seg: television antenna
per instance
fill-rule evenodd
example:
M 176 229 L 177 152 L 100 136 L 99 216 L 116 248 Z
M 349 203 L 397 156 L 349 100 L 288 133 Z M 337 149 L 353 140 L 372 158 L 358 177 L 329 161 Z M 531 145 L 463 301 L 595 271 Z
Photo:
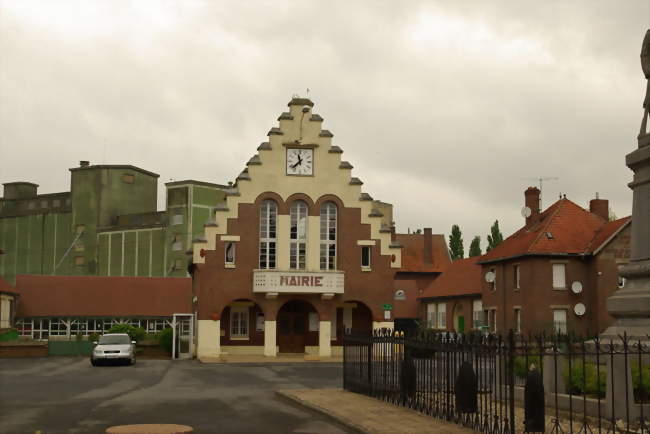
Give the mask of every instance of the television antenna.
M 540 195 L 539 196 L 539 206 L 540 212 L 543 211 L 542 200 L 543 183 L 547 181 L 552 181 L 559 180 L 559 177 L 542 177 L 534 178 L 530 177 L 532 178 L 527 178 L 525 179 L 537 181 L 539 184 Z

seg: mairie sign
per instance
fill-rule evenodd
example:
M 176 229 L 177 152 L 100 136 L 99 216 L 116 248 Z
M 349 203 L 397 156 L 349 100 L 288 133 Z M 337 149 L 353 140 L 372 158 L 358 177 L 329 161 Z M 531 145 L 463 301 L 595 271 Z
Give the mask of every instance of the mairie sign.
M 300 272 L 269 270 L 258 270 L 253 272 L 253 293 L 331 293 L 335 294 L 344 292 L 344 272 Z

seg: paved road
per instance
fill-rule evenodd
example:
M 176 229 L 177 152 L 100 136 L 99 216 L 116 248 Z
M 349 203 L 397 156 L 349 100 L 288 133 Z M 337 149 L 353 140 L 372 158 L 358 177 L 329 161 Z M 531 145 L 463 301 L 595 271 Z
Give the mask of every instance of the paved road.
M 275 395 L 276 389 L 340 388 L 342 371 L 340 365 L 315 363 L 252 365 L 204 365 L 194 361 L 139 360 L 136 366 L 91 367 L 87 359 L 60 357 L 38 359 L 0 359 L 0 433 L 32 433 L 43 429 L 43 434 L 58 433 L 102 433 L 107 426 L 138 423 L 174 423 L 192 425 L 197 433 L 345 433 L 350 431 L 326 418 Z

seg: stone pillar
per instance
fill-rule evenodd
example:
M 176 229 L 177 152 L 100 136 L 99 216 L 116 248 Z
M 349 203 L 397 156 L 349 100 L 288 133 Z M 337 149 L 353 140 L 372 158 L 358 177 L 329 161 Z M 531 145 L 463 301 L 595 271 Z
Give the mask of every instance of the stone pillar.
M 276 320 L 265 320 L 264 325 L 264 355 L 268 357 L 277 357 L 276 331 Z
M 545 393 L 553 396 L 556 392 L 560 394 L 566 393 L 566 389 L 564 379 L 564 372 L 566 360 L 560 353 L 556 356 L 551 352 L 544 355 L 542 360 L 543 366 L 543 382 Z
M 197 320 L 197 358 L 210 357 L 219 357 L 221 353 L 220 350 L 220 334 L 221 330 L 220 325 L 220 320 L 215 321 L 213 320 Z
M 319 357 L 331 357 L 332 353 L 331 348 L 331 325 L 330 321 L 319 321 Z
M 606 387 L 605 412 L 605 416 L 610 419 L 613 415 L 618 419 L 625 419 L 627 411 L 629 412 L 631 420 L 639 416 L 639 405 L 634 405 L 634 400 L 631 371 L 631 361 L 629 357 L 626 365 L 625 358 L 621 355 L 614 355 L 614 357 L 608 357 L 606 370 L 607 374 Z M 626 375 L 628 384 L 626 391 Z

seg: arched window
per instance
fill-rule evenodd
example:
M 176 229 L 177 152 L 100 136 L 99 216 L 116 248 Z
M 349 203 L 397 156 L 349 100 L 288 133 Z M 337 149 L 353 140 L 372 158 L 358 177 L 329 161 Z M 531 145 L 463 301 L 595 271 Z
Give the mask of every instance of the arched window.
M 260 269 L 276 269 L 276 251 L 277 237 L 276 233 L 277 223 L 277 204 L 271 200 L 264 200 L 261 205 L 260 214 L 260 235 L 259 266 Z
M 320 270 L 336 270 L 336 259 L 337 219 L 337 208 L 335 204 L 331 202 L 326 202 L 321 206 L 320 213 Z
M 290 269 L 306 269 L 306 251 L 307 229 L 307 205 L 301 201 L 294 201 L 291 206 L 290 211 Z

